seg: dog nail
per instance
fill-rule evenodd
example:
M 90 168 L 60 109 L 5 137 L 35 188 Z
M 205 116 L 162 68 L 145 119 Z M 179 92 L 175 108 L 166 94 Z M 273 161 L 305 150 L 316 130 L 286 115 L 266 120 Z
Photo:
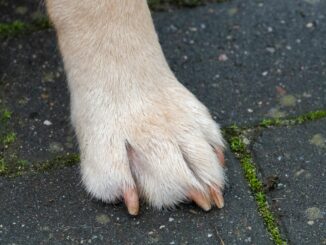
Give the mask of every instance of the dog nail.
M 200 207 L 204 210 L 207 211 L 209 211 L 211 209 L 211 205 L 209 200 L 201 193 L 197 191 L 194 190 L 190 192 L 190 196 L 193 201 Z
M 224 154 L 220 147 L 216 147 L 218 148 L 215 148 L 215 151 L 218 158 L 219 162 L 223 168 L 225 165 L 225 161 Z
M 134 188 L 131 188 L 125 192 L 124 195 L 124 201 L 130 215 L 134 216 L 138 215 L 139 211 L 139 198 L 137 192 L 138 191 Z
M 215 203 L 218 208 L 223 208 L 224 206 L 224 199 L 222 193 L 219 188 L 210 187 L 211 195 Z

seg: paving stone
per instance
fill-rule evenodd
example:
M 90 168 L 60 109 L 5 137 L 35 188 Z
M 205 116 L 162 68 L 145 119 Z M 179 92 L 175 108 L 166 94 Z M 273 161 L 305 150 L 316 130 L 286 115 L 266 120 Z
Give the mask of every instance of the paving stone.
M 225 196 L 226 205 L 222 210 L 214 209 L 207 213 L 190 204 L 181 206 L 175 210 L 169 211 L 158 211 L 142 207 L 140 216 L 136 218 L 129 217 L 123 205 L 106 205 L 91 199 L 82 188 L 77 168 L 67 168 L 36 175 L 27 175 L 12 179 L 0 178 L 0 244 L 65 244 L 79 244 L 83 243 L 104 244 L 222 244 L 221 239 L 227 244 L 272 244 L 267 234 L 261 219 L 256 210 L 256 205 L 243 178 L 239 163 L 229 154 L 227 158 L 229 166 L 228 174 L 230 185 L 226 191 Z
M 2 103 L 13 112 L 11 123 L 12 130 L 17 133 L 17 141 L 15 144 L 19 158 L 33 162 L 50 159 L 55 156 L 76 151 L 76 145 L 73 130 L 71 129 L 69 115 L 69 98 L 66 81 L 60 56 L 56 46 L 54 31 L 49 30 L 38 33 L 23 38 L 13 39 L 7 39 L 0 44 L 0 65 L 1 69 L 0 76 L 0 91 Z
M 244 124 L 256 122 L 266 117 L 293 115 L 326 107 L 326 85 L 325 72 L 326 55 L 325 25 L 326 1 L 302 0 L 247 1 L 235 0 L 221 4 L 215 4 L 193 9 L 184 9 L 153 14 L 164 52 L 177 77 L 207 105 L 216 119 L 224 125 L 235 123 Z M 0 178 L 0 243 L 25 243 L 27 238 L 33 243 L 77 243 L 90 241 L 104 244 L 108 241 L 136 243 L 185 243 L 216 244 L 219 240 L 216 230 L 227 244 L 268 244 L 269 240 L 236 162 L 230 157 L 230 187 L 226 194 L 227 208 L 205 214 L 194 207 L 183 206 L 172 212 L 159 212 L 145 209 L 139 219 L 129 218 L 121 205 L 111 206 L 91 200 L 82 189 L 76 168 L 70 168 L 37 175 L 28 175 L 14 179 Z M 1 102 L 14 112 L 11 126 L 18 135 L 16 145 L 19 157 L 32 161 L 44 160 L 68 152 L 76 152 L 76 144 L 69 122 L 69 100 L 62 63 L 56 47 L 55 35 L 52 29 L 13 39 L 2 40 L 0 46 L 0 88 Z M 255 156 L 265 178 L 275 175 L 281 179 L 277 189 L 268 194 L 288 236 L 294 244 L 325 242 L 325 201 L 325 173 L 322 165 L 325 155 L 323 143 L 325 136 L 325 120 L 289 129 L 267 129 L 254 145 Z M 5 22 L 17 20 L 33 21 L 33 13 L 38 12 L 38 1 L 11 1 L 1 0 L 0 21 Z M 287 161 L 280 165 L 278 156 Z
M 212 112 L 215 119 L 223 125 L 252 123 L 269 116 L 280 116 L 297 114 L 326 107 L 326 82 L 325 73 L 326 55 L 322 55 L 326 51 L 325 26 L 326 1 L 288 1 L 276 0 L 274 1 L 233 1 L 221 4 L 214 4 L 196 8 L 154 13 L 154 20 L 167 58 L 178 78 L 206 104 Z M 53 155 L 77 151 L 74 135 L 69 125 L 68 93 L 62 63 L 56 47 L 55 34 L 50 30 L 18 38 L 2 40 L 0 50 L 0 85 L 3 91 L 2 99 L 9 108 L 14 111 L 13 125 L 18 135 L 17 149 L 21 158 L 31 161 L 43 160 Z
M 325 244 L 326 240 L 326 191 L 326 170 L 325 166 L 326 152 L 326 119 L 315 121 L 299 126 L 287 128 L 279 128 L 264 130 L 253 145 L 253 151 L 255 158 L 263 175 L 263 178 L 272 188 L 271 181 L 275 183 L 275 189 L 268 192 L 269 202 L 281 221 L 282 228 L 287 235 L 291 244 Z
M 208 105 L 218 121 L 224 125 L 235 123 L 246 124 L 259 121 L 264 117 L 273 117 L 294 115 L 326 107 L 326 72 L 325 68 L 326 60 L 326 20 L 326 1 L 283 0 L 265 1 L 247 1 L 237 0 L 190 10 L 184 9 L 179 11 L 164 13 L 154 13 L 155 21 L 164 51 L 170 63 L 178 78 Z

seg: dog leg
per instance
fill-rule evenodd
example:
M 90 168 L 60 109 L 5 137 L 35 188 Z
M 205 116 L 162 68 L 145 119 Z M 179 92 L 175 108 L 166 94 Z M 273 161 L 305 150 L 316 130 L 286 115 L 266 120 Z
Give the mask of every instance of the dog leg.
M 161 50 L 148 7 L 145 0 L 47 0 L 47 6 L 50 17 L 55 26 L 68 80 L 71 97 L 71 117 L 77 136 L 81 153 L 81 171 L 83 183 L 87 191 L 97 198 L 107 202 L 124 200 L 130 214 L 138 214 L 140 197 L 156 208 L 169 207 L 183 201 L 192 200 L 205 210 L 209 210 L 214 203 L 221 208 L 224 204 L 222 193 L 225 181 L 223 166 L 223 140 L 218 126 L 212 119 L 206 107 L 193 96 L 184 86 L 179 83 L 170 69 Z

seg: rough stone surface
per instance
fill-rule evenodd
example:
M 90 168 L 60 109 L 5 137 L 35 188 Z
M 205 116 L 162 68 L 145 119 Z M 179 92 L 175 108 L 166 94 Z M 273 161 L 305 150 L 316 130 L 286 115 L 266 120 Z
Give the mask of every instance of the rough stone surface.
M 208 106 L 217 121 L 223 125 L 238 124 L 252 124 L 264 118 L 294 115 L 326 107 L 326 21 L 326 0 L 254 0 L 250 1 L 234 0 L 220 4 L 213 4 L 192 9 L 184 9 L 153 13 L 154 21 L 167 59 L 180 81 L 184 84 Z M 180 244 L 218 244 L 221 238 L 226 244 L 266 244 L 270 242 L 237 162 L 229 155 L 229 172 L 230 186 L 225 193 L 226 207 L 221 210 L 214 210 L 206 214 L 192 205 L 183 205 L 176 210 L 157 212 L 144 207 L 140 218 L 129 218 L 123 205 L 106 205 L 90 199 L 82 188 L 76 167 L 63 169 L 35 175 L 26 175 L 14 179 L 0 178 L 0 243 L 24 244 L 27 240 L 34 244 L 65 244 L 90 243 L 99 244 L 116 243 L 137 244 L 141 243 Z M 5 107 L 14 112 L 8 128 L 18 135 L 8 154 L 15 153 L 19 158 L 33 162 L 51 159 L 55 156 L 77 151 L 76 142 L 69 121 L 69 97 L 62 62 L 57 48 L 53 30 L 47 30 L 11 38 L 0 38 L 0 109 Z M 325 119 L 296 127 L 268 129 L 259 134 L 253 144 L 254 156 L 264 180 L 272 190 L 268 194 L 269 200 L 278 216 L 282 230 L 292 244 L 326 244 L 325 227 L 325 141 L 326 136 Z M 43 18 L 44 10 L 42 1 L 0 0 L 0 22 L 7 23 L 17 20 L 32 23 Z M 8 150 L 0 145 L 1 150 Z
M 263 1 L 246 1 L 238 0 L 196 9 L 154 14 L 156 24 L 166 56 L 178 78 L 198 96 L 210 108 L 217 120 L 224 125 L 235 123 L 245 124 L 256 122 L 262 118 L 295 115 L 319 108 L 326 108 L 326 72 L 325 68 L 326 60 L 325 52 L 326 46 L 326 1 L 287 0 Z
M 75 138 L 72 130 L 70 126 L 69 113 L 69 96 L 66 81 L 60 56 L 56 47 L 55 34 L 51 31 L 44 31 L 21 38 L 4 40 L 0 45 L 0 51 L 1 55 L 0 60 L 1 73 L 0 78 L 1 94 L 3 95 L 2 102 L 9 110 L 13 111 L 12 120 L 11 120 L 13 131 L 17 133 L 17 140 L 16 147 L 20 150 L 17 154 L 20 158 L 31 161 L 39 161 L 49 159 L 53 156 L 60 155 L 66 152 L 73 152 L 76 148 Z
M 193 205 L 182 205 L 174 211 L 158 211 L 143 207 L 140 216 L 136 218 L 129 218 L 123 204 L 107 205 L 93 200 L 86 194 L 81 185 L 77 168 L 68 168 L 37 175 L 30 175 L 12 179 L 0 178 L 0 218 L 0 244 L 22 244 L 27 241 L 31 244 L 79 244 L 84 243 L 105 244 L 222 244 L 221 239 L 227 244 L 272 244 L 264 228 L 261 218 L 257 215 L 256 206 L 244 181 L 239 163 L 228 155 L 229 168 L 228 173 L 230 185 L 225 194 L 226 207 L 219 210 L 215 208 L 206 214 Z
M 281 221 L 282 227 L 288 238 L 291 244 L 324 244 L 326 241 L 326 225 L 325 220 L 326 216 L 326 170 L 325 166 L 326 152 L 326 119 L 318 121 L 295 127 L 270 129 L 263 131 L 253 145 L 253 149 L 255 160 L 259 165 L 265 182 L 272 179 L 276 180 L 275 189 L 268 192 L 269 201 Z
M 326 5 L 324 1 L 287 1 L 277 0 L 277 3 L 270 1 L 233 1 L 221 4 L 215 4 L 193 9 L 184 9 L 167 12 L 153 13 L 155 22 L 165 54 L 177 77 L 207 105 L 213 114 L 215 119 L 223 125 L 252 123 L 264 118 L 298 114 L 312 110 L 326 107 L 326 82 L 325 73 L 326 55 L 320 55 L 326 49 L 326 32 L 325 21 Z M 61 60 L 56 47 L 55 35 L 51 30 L 32 34 L 27 36 L 2 41 L 0 51 L 1 80 L 0 84 L 4 84 L 4 100 L 10 109 L 14 110 L 15 126 L 19 136 L 21 150 L 19 154 L 22 158 L 29 160 L 43 160 L 50 154 L 60 154 L 66 151 L 75 151 L 76 145 L 69 123 L 68 94 Z M 47 119 L 53 125 L 43 125 Z

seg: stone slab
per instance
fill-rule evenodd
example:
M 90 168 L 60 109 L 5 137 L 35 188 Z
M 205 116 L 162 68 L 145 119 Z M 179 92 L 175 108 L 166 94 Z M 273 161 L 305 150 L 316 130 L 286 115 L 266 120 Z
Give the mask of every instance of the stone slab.
M 326 72 L 325 68 L 326 60 L 326 42 L 325 1 L 298 0 L 246 1 L 235 0 L 229 2 L 190 9 L 171 10 L 170 12 L 155 12 L 153 15 L 163 48 L 169 62 L 177 77 L 206 104 L 213 114 L 215 119 L 223 125 L 238 124 L 251 124 L 267 117 L 294 115 L 326 107 Z M 2 100 L 14 113 L 13 125 L 18 134 L 20 157 L 30 161 L 47 159 L 49 154 L 55 155 L 77 150 L 73 133 L 69 125 L 69 98 L 61 59 L 56 46 L 54 31 L 48 30 L 12 39 L 1 40 L 0 49 L 0 85 L 3 92 Z
M 56 244 L 189 244 L 223 244 L 221 240 L 226 244 L 272 244 L 264 227 L 261 217 L 257 214 L 256 205 L 249 191 L 238 162 L 231 156 L 227 154 L 227 159 L 229 166 L 228 175 L 230 184 L 225 194 L 226 205 L 222 210 L 214 209 L 207 213 L 203 212 L 193 205 L 182 205 L 175 210 L 163 211 L 152 210 L 147 207 L 142 207 L 140 216 L 136 218 L 129 217 L 123 205 L 108 205 L 92 200 L 86 193 L 81 185 L 77 167 L 67 168 L 36 175 L 27 175 L 12 179 L 0 178 L 0 244 Z
M 291 244 L 326 244 L 326 171 L 325 165 L 326 163 L 326 119 L 315 121 L 299 126 L 287 128 L 279 128 L 264 130 L 253 145 L 253 150 L 255 162 L 259 165 L 263 178 L 267 184 L 271 179 L 276 181 L 275 189 L 268 192 L 269 202 L 281 221 L 282 227 Z
M 178 78 L 208 106 L 217 120 L 223 125 L 236 123 L 245 124 L 255 123 L 263 118 L 296 115 L 320 108 L 326 108 L 326 38 L 326 1 L 298 0 L 251 1 L 235 0 L 224 3 L 209 5 L 205 7 L 190 10 L 186 9 L 165 13 L 155 13 L 154 18 L 161 42 L 167 58 Z
M 60 56 L 56 46 L 55 35 L 53 31 L 49 30 L 33 34 L 22 38 L 4 40 L 0 45 L 0 89 L 1 101 L 4 106 L 13 112 L 10 122 L 10 126 L 17 135 L 17 141 L 15 144 L 19 158 L 32 162 L 50 159 L 55 156 L 65 154 L 68 152 L 76 152 L 76 142 L 73 131 L 70 126 L 69 107 L 69 95 L 65 76 Z

